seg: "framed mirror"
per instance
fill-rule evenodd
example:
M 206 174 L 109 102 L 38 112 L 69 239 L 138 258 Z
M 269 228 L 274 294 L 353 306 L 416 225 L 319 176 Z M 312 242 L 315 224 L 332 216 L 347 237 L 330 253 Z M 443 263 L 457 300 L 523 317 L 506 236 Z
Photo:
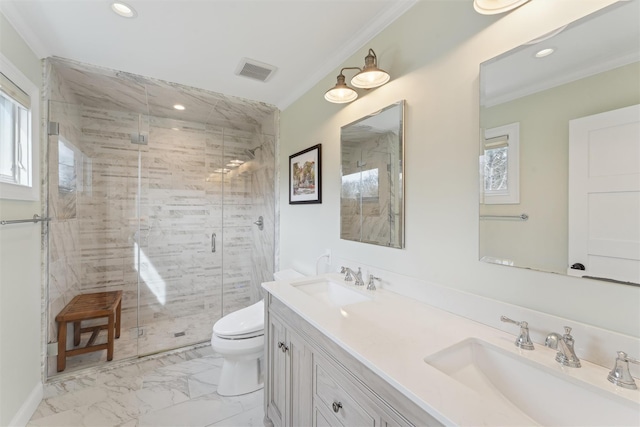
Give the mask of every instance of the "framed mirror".
M 480 191 L 479 256 L 481 261 L 556 273 L 639 285 L 640 279 L 640 101 L 640 0 L 617 3 L 483 63 L 480 67 Z
M 403 183 L 404 149 L 404 99 L 362 118 L 341 128 L 341 198 L 340 209 L 341 239 L 349 240 L 397 248 L 404 248 L 404 187 Z

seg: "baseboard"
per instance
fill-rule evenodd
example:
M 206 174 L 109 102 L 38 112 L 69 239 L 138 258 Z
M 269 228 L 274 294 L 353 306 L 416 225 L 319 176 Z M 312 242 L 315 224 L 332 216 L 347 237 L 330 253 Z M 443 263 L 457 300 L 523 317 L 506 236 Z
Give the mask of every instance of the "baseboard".
M 9 424 L 12 427 L 25 427 L 35 412 L 43 397 L 43 384 L 40 380 L 35 386 Z

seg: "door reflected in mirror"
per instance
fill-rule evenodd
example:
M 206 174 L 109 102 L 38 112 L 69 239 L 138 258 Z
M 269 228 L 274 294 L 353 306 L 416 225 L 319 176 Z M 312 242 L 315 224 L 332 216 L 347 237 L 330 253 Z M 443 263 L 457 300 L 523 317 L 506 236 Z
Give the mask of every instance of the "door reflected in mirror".
M 481 180 L 479 240 L 479 257 L 483 261 L 562 274 L 640 284 L 640 110 L 637 106 L 640 102 L 640 2 L 635 0 L 615 4 L 481 64 L 480 71 L 480 128 L 483 137 L 479 147 Z M 517 129 L 510 134 L 503 129 Z
M 403 184 L 404 144 L 403 132 L 404 126 L 404 101 L 400 101 L 341 128 L 341 235 L 342 239 L 397 248 L 404 248 L 404 188 Z

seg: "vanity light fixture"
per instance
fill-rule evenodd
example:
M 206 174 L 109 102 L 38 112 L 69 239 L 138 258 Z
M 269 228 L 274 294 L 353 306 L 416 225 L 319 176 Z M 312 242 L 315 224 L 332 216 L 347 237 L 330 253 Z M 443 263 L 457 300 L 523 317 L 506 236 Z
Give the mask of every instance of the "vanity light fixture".
M 537 52 L 535 55 L 536 58 L 542 58 L 550 55 L 555 52 L 555 49 L 553 48 L 546 48 Z
M 184 106 L 180 104 L 176 104 L 172 107 L 175 109 L 181 111 L 185 110 L 185 106 Z
M 367 89 L 375 88 L 383 85 L 390 80 L 390 75 L 385 71 L 377 67 L 377 57 L 373 49 L 369 49 L 368 55 L 365 58 L 365 65 L 362 70 L 352 78 L 351 83 L 355 87 Z
M 347 69 L 360 69 L 356 67 L 347 67 L 341 69 L 340 73 L 337 77 L 337 82 L 335 86 L 331 89 L 326 92 L 324 96 L 327 101 L 334 103 L 347 103 L 351 102 L 356 99 L 358 95 L 356 91 L 345 83 L 345 77 L 343 71 Z
M 358 73 L 352 78 L 351 83 L 354 87 L 366 89 L 372 89 L 383 85 L 390 80 L 390 75 L 385 71 L 377 67 L 377 57 L 373 49 L 369 49 L 367 56 L 365 58 L 365 64 L 363 68 L 355 67 L 345 67 L 341 69 L 340 73 L 337 77 L 337 82 L 335 86 L 326 92 L 324 96 L 327 101 L 334 103 L 346 103 L 351 102 L 359 96 L 356 91 L 345 83 L 345 77 L 343 73 L 346 70 L 358 70 Z
M 111 9 L 118 15 L 125 18 L 134 18 L 138 15 L 134 8 L 127 4 L 122 2 L 111 2 Z
M 498 14 L 510 11 L 528 2 L 530 0 L 474 0 L 474 9 L 479 13 L 485 15 L 491 15 Z

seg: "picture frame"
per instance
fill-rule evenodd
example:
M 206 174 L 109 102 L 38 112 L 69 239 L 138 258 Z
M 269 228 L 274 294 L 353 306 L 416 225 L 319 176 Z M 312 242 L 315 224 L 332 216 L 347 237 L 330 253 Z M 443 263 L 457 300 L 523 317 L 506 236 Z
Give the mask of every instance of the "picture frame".
M 289 204 L 318 204 L 322 203 L 321 155 L 321 144 L 318 144 L 289 156 Z

